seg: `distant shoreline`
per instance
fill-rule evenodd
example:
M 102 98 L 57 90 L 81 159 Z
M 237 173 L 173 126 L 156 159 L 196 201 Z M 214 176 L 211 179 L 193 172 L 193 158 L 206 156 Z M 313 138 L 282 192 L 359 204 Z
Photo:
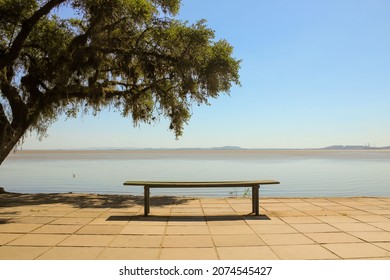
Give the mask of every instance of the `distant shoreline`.
M 104 152 L 127 151 L 367 151 L 373 151 L 390 150 L 390 146 L 381 147 L 377 147 L 354 145 L 335 145 L 321 148 L 244 148 L 237 146 L 224 146 L 220 147 L 200 148 L 139 148 L 113 147 L 91 148 L 84 148 L 54 149 L 25 149 L 17 150 L 13 153 L 28 152 L 59 152 L 57 153 L 66 152 Z
M 386 158 L 390 157 L 390 149 L 306 149 L 214 149 L 200 149 L 104 149 L 78 149 L 68 150 L 64 149 L 52 150 L 19 150 L 9 155 L 6 160 L 13 160 L 34 159 L 49 160 L 53 159 L 62 160 L 93 159 L 143 159 L 186 158 L 232 158 L 266 158 L 300 157 L 323 158 L 363 158 L 370 157 L 374 154 L 381 154 Z

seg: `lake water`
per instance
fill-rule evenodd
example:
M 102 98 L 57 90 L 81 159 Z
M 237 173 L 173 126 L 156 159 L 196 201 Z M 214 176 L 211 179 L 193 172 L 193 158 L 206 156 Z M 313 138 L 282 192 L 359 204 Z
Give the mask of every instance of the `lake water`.
M 77 192 L 111 194 L 129 194 L 138 195 L 143 193 L 142 187 L 122 186 L 125 180 L 180 180 L 184 181 L 272 179 L 280 181 L 280 185 L 261 186 L 260 196 L 287 197 L 361 196 L 390 196 L 390 150 L 337 151 L 317 150 L 111 150 L 109 151 L 19 151 L 9 156 L 0 167 L 0 185 L 10 192 L 37 193 L 56 193 Z M 218 197 L 235 196 L 243 196 L 244 188 L 217 189 L 152 189 L 153 194 Z

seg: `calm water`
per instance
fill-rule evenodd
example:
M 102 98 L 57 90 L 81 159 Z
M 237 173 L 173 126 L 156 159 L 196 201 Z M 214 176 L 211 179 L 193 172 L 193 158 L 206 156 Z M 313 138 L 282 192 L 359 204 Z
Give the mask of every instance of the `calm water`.
M 126 187 L 122 185 L 125 180 L 191 180 L 195 181 L 214 180 L 276 179 L 282 184 L 261 187 L 260 196 L 290 197 L 299 196 L 317 197 L 322 196 L 390 196 L 390 151 L 324 151 L 290 150 L 154 150 L 120 151 L 109 151 L 20 151 L 9 156 L 0 167 L 0 186 L 11 192 L 37 193 L 42 192 L 80 192 L 112 194 L 116 193 L 139 194 L 143 192 L 141 187 Z M 209 196 L 242 196 L 244 188 L 231 189 L 195 189 L 153 189 L 153 194 Z

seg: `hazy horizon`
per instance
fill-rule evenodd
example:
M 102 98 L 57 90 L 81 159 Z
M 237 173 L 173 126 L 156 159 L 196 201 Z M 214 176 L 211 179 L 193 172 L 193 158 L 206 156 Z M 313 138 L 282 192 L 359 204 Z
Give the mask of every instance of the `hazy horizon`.
M 229 146 L 207 147 L 183 147 L 179 148 L 165 147 L 90 147 L 68 148 L 59 148 L 37 149 L 32 148 L 30 149 L 21 148 L 23 149 L 16 149 L 16 152 L 23 151 L 57 151 L 80 151 L 107 150 L 333 150 L 373 150 L 390 149 L 390 145 L 388 146 L 379 147 L 367 145 L 330 145 L 332 146 L 320 147 L 292 148 L 277 147 L 273 148 L 263 148 L 259 147 L 255 148 L 249 148 L 238 146 Z

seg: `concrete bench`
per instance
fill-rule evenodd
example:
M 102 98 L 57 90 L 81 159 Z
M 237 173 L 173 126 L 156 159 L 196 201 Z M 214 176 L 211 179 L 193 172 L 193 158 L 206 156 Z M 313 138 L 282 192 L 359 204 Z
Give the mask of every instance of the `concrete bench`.
M 280 183 L 278 181 L 270 180 L 257 180 L 253 181 L 222 181 L 200 182 L 168 182 L 146 181 L 128 181 L 124 182 L 124 185 L 129 186 L 144 186 L 144 215 L 147 216 L 150 212 L 150 189 L 153 188 L 216 188 L 239 187 L 252 187 L 252 211 L 255 215 L 259 215 L 259 189 L 261 185 L 278 184 Z

